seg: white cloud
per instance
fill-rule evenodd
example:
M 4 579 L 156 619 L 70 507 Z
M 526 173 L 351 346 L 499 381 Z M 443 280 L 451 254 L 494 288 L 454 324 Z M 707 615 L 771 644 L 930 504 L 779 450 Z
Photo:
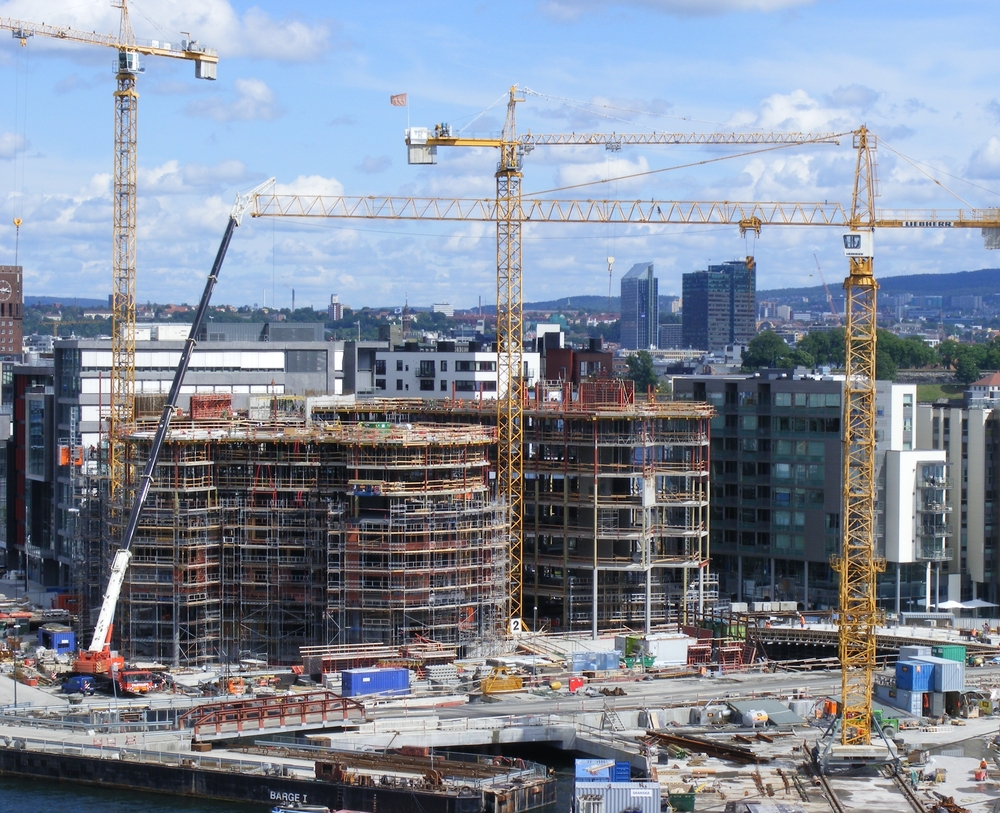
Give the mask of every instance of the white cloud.
M 217 50 L 223 63 L 226 56 L 251 56 L 276 60 L 298 62 L 315 60 L 327 49 L 330 31 L 327 25 L 317 20 L 302 20 L 289 17 L 276 20 L 257 7 L 251 8 L 241 15 L 228 0 L 201 0 L 196 4 L 183 0 L 159 0 L 148 5 L 131 2 L 130 19 L 137 39 L 179 43 L 184 30 L 203 45 Z M 67 4 L 64 0 L 7 0 L 0 3 L 0 16 L 64 26 L 87 32 L 93 31 L 119 34 L 119 12 L 104 2 Z
M 343 186 L 338 180 L 317 175 L 305 176 L 300 176 L 292 182 L 287 184 L 281 183 L 275 183 L 275 194 L 284 195 L 312 195 L 339 196 L 343 194 Z
M 616 178 L 623 180 L 614 181 L 620 192 L 623 186 L 629 186 L 631 182 L 642 181 L 642 179 L 630 179 L 626 176 L 649 172 L 649 163 L 645 156 L 639 156 L 637 160 L 619 159 L 610 165 L 607 161 L 571 164 L 565 163 L 558 168 L 558 179 L 560 186 L 571 186 L 581 184 L 599 184 L 604 181 Z
M 589 9 L 605 10 L 614 6 L 631 6 L 681 16 L 709 16 L 747 12 L 774 12 L 813 4 L 813 0 L 574 0 L 570 3 L 565 0 L 550 0 L 541 6 L 554 17 L 566 19 L 573 19 Z
M 1000 179 L 1000 138 L 992 136 L 988 141 L 978 147 L 973 153 L 968 163 L 967 172 L 972 177 L 983 179 Z
M 191 163 L 182 165 L 178 160 L 170 160 L 159 166 L 150 168 L 138 167 L 138 188 L 140 194 L 149 195 L 186 193 L 199 189 L 217 189 L 221 187 L 234 187 L 247 179 L 246 165 L 239 161 L 227 160 L 210 167 L 199 164 Z
M 5 132 L 0 135 L 0 159 L 10 159 L 14 158 L 17 152 L 26 148 L 27 144 L 23 136 L 8 132 Z
M 823 105 L 804 90 L 798 89 L 786 94 L 774 94 L 764 99 L 756 113 L 744 111 L 734 117 L 733 123 L 739 126 L 746 126 L 764 130 L 773 130 L 789 132 L 824 132 L 834 130 L 847 130 L 853 128 L 852 120 L 843 107 Z
M 218 122 L 261 120 L 269 121 L 277 118 L 284 112 L 277 102 L 273 92 L 266 83 L 258 79 L 236 79 L 234 83 L 237 98 L 228 102 L 222 101 L 215 96 L 203 98 L 189 104 L 186 109 L 189 115 L 212 119 Z

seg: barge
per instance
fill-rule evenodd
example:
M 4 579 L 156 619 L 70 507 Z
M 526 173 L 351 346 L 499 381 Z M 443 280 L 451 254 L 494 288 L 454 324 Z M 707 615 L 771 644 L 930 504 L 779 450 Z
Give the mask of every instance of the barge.
M 203 755 L 157 754 L 127 749 L 112 749 L 14 740 L 5 748 L 0 739 L 0 776 L 76 783 L 98 787 L 148 791 L 183 796 L 274 805 L 321 806 L 370 813 L 412 813 L 415 809 L 429 813 L 525 813 L 556 803 L 555 781 L 544 766 L 531 763 L 497 766 L 492 762 L 433 759 L 433 767 L 424 771 L 379 769 L 381 774 L 372 773 L 369 766 L 354 767 L 350 753 L 314 762 L 314 777 L 293 776 L 287 765 Z M 387 766 L 393 757 L 385 756 Z

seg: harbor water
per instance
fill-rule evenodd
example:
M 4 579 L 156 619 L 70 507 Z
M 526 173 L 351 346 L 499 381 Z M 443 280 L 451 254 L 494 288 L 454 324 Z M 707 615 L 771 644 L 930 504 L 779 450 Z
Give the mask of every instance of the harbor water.
M 0 813 L 38 813 L 42 811 L 65 811 L 69 813 L 167 813 L 267 813 L 269 806 L 249 803 L 238 803 L 146 793 L 130 792 L 114 789 L 107 790 L 72 784 L 57 784 L 0 778 Z M 572 770 L 563 768 L 557 772 L 558 778 L 557 790 L 558 804 L 541 813 L 563 813 L 572 809 Z

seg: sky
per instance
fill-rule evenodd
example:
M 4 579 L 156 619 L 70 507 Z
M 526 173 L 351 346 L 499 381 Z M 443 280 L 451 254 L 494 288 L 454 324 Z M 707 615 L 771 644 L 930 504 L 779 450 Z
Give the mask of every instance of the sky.
M 435 166 L 408 166 L 403 129 L 446 122 L 467 135 L 496 136 L 502 126 L 510 86 L 522 88 L 525 101 L 517 105 L 517 132 L 849 132 L 864 124 L 877 135 L 879 209 L 1000 208 L 1000 17 L 987 2 L 796 0 L 543 0 L 349 3 L 314 0 L 130 0 L 130 16 L 137 39 L 179 43 L 182 31 L 219 52 L 218 81 L 199 81 L 188 61 L 149 57 L 139 79 L 137 301 L 197 302 L 236 195 L 273 176 L 281 193 L 491 198 L 495 193 L 495 148 L 441 148 Z M 105 298 L 111 290 L 114 50 L 35 36 L 24 47 L 0 30 L 0 263 L 24 266 L 24 295 Z M 496 302 L 496 228 L 490 223 L 246 217 L 235 235 L 213 301 L 282 308 L 326 305 L 333 294 L 350 307 L 449 304 L 461 309 Z M 635 263 L 653 260 L 662 294 L 681 293 L 681 274 L 752 253 L 757 259 L 758 289 L 841 283 L 847 269 L 837 228 L 765 227 L 759 238 L 741 237 L 736 227 L 528 223 L 523 230 L 523 295 L 526 302 L 569 296 L 618 294 L 620 278 Z M 839 143 L 753 153 L 746 147 L 538 147 L 524 158 L 523 194 L 562 198 L 851 202 L 856 157 L 850 134 Z M 1000 256 L 985 250 L 978 230 L 881 230 L 876 236 L 876 277 L 1000 267 Z M 107 0 L 0 0 L 0 17 L 118 34 L 120 12 Z M 407 93 L 408 107 L 390 106 L 390 95 Z M 14 217 L 23 221 L 15 244 Z

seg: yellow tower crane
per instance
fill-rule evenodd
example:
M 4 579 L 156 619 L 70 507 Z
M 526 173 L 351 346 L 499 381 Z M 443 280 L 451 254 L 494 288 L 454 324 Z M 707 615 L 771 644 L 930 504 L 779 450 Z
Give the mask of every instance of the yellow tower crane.
M 857 157 L 852 204 L 848 212 L 840 203 L 745 202 L 641 200 L 621 201 L 610 200 L 518 199 L 520 220 L 559 223 L 686 224 L 718 225 L 730 224 L 759 233 L 763 226 L 834 227 L 844 229 L 843 246 L 850 263 L 846 283 L 846 378 L 843 417 L 843 536 L 841 553 L 831 562 L 840 576 L 839 649 L 842 666 L 841 717 L 838 745 L 830 738 L 822 763 L 828 766 L 886 759 L 886 749 L 872 745 L 872 676 L 876 666 L 875 633 L 880 617 L 876 602 L 876 578 L 885 568 L 875 549 L 875 433 L 876 284 L 873 273 L 873 241 L 876 228 L 948 229 L 981 228 L 987 249 L 1000 248 L 1000 209 L 875 211 L 875 136 L 863 127 L 853 133 Z M 260 194 L 255 197 L 252 216 L 282 217 L 499 222 L 510 210 L 494 199 L 323 196 Z M 498 241 L 505 239 L 498 224 Z
M 141 43 L 136 41 L 129 19 L 128 0 L 110 0 L 113 7 L 121 10 L 119 35 L 82 32 L 69 28 L 0 17 L 0 29 L 8 30 L 25 46 L 30 37 L 37 35 L 77 43 L 108 47 L 119 51 L 116 65 L 114 167 L 113 178 L 112 354 L 110 409 L 108 427 L 108 460 L 112 504 L 125 481 L 125 467 L 120 438 L 134 421 L 135 372 L 136 200 L 137 110 L 136 76 L 143 71 L 138 56 L 161 56 L 194 61 L 196 78 L 211 80 L 216 78 L 218 58 L 216 51 L 200 45 L 197 41 L 184 39 L 177 45 L 157 42 Z
M 521 185 L 523 157 L 537 146 L 601 145 L 616 152 L 624 145 L 723 145 L 837 143 L 835 134 L 792 133 L 718 133 L 702 134 L 657 132 L 634 134 L 516 134 L 516 105 L 525 100 L 516 86 L 510 87 L 505 122 L 499 138 L 466 137 L 454 134 L 446 123 L 432 128 L 408 128 L 405 136 L 410 164 L 434 164 L 438 147 L 493 147 L 500 151 L 496 174 L 497 286 L 497 355 L 498 493 L 506 503 L 509 516 L 509 542 L 511 584 L 509 618 L 518 622 L 521 616 L 522 540 L 522 442 L 523 308 L 521 258 L 521 223 L 526 219 L 522 208 Z

